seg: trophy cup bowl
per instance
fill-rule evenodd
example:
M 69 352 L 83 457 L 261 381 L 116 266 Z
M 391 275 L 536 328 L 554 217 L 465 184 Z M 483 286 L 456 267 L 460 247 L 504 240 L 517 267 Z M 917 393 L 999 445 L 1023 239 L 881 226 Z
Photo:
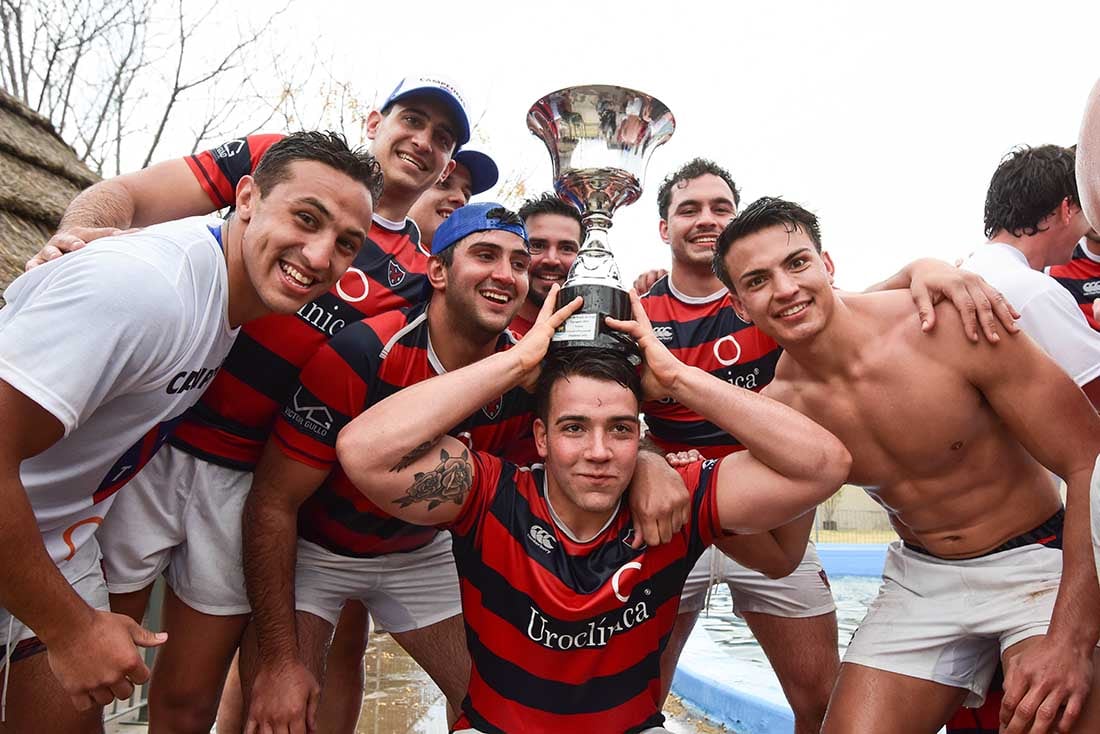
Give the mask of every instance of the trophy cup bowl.
M 641 358 L 632 339 L 606 326 L 604 316 L 630 320 L 631 310 L 628 294 L 622 285 L 620 273 L 607 242 L 614 211 L 639 199 L 646 167 L 654 149 L 671 138 L 676 123 L 668 107 L 652 96 L 639 91 L 611 85 L 587 85 L 562 89 L 540 98 L 530 109 L 527 116 L 528 129 L 546 145 L 551 157 L 556 195 L 579 210 L 585 230 L 584 241 L 560 292 L 557 303 L 566 304 L 579 294 L 585 300 L 581 309 L 567 320 L 554 336 L 551 348 L 603 347 L 626 353 L 637 364 Z

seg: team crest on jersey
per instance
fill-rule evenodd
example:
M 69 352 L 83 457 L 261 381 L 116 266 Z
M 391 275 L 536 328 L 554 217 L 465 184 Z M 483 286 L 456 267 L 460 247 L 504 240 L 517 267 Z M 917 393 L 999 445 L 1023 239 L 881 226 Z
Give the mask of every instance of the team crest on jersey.
M 394 288 L 403 283 L 407 275 L 407 271 L 399 264 L 395 260 L 391 259 L 388 265 L 388 282 L 390 287 Z
M 550 553 L 554 550 L 556 541 L 552 534 L 544 527 L 538 524 L 534 524 L 529 528 L 528 537 L 533 544 L 545 553 Z
M 485 405 L 482 409 L 483 412 L 489 420 L 495 420 L 500 416 L 503 405 L 503 396 L 500 396 L 493 401 Z

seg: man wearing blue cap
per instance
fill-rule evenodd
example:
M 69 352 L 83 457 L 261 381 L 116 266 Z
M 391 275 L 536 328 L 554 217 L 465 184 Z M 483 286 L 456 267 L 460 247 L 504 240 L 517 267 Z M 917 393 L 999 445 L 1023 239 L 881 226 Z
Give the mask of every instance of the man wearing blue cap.
M 269 657 L 265 646 L 296 643 L 300 667 L 308 669 L 315 680 L 304 690 L 289 679 L 267 679 L 265 686 L 252 686 L 249 721 L 257 726 L 292 727 L 311 719 L 321 693 L 317 681 L 331 629 L 347 599 L 363 600 L 374 616 L 438 683 L 456 712 L 465 693 L 469 667 L 462 627 L 457 579 L 448 536 L 430 528 L 407 525 L 362 497 L 335 460 L 335 442 L 340 429 L 369 406 L 400 389 L 513 346 L 507 327 L 527 295 L 529 258 L 524 227 L 516 215 L 496 203 L 478 203 L 458 209 L 436 231 L 427 273 L 432 289 L 428 304 L 406 312 L 392 312 L 353 324 L 336 336 L 305 366 L 258 468 L 245 513 L 246 578 L 255 611 L 254 624 L 242 645 L 242 673 L 248 690 L 255 659 Z M 535 459 L 531 397 L 524 391 L 513 388 L 496 397 L 450 432 L 467 443 L 524 464 Z M 645 471 L 672 472 L 658 455 L 644 458 Z M 645 494 L 644 478 L 633 494 Z
M 347 481 L 335 459 L 335 439 L 341 427 L 373 403 L 398 389 L 512 346 L 506 328 L 526 296 L 528 257 L 525 231 L 517 216 L 497 203 L 482 203 L 459 208 L 437 230 L 426 274 L 432 289 L 428 302 L 407 312 L 393 311 L 352 324 L 340 332 L 305 365 L 257 469 L 244 517 L 245 573 L 255 618 L 242 643 L 241 669 L 251 724 L 281 730 L 312 717 L 318 703 L 325 647 L 346 600 L 361 600 L 439 685 L 456 711 L 465 693 L 469 665 L 462 632 L 459 595 L 448 535 L 394 521 L 385 509 L 367 503 Z M 456 429 L 455 434 L 481 447 L 526 461 L 534 455 L 529 440 L 531 422 L 529 397 L 521 390 L 506 393 Z M 299 662 L 289 674 L 259 677 L 267 660 L 279 658 L 279 645 L 293 650 Z M 309 674 L 306 686 L 300 685 L 303 671 Z
M 207 732 L 215 718 L 221 685 L 249 613 L 240 558 L 240 514 L 255 465 L 279 408 L 289 395 L 302 365 L 340 328 L 359 319 L 418 302 L 424 291 L 428 253 L 419 247 L 417 226 L 407 215 L 414 202 L 454 166 L 452 153 L 469 139 L 469 120 L 462 97 L 452 85 L 436 79 L 405 79 L 367 121 L 367 134 L 385 177 L 385 192 L 377 204 L 368 240 L 343 278 L 327 293 L 289 316 L 262 319 L 242 333 L 221 371 L 163 449 L 134 481 L 133 500 L 115 506 L 101 528 L 106 576 L 113 609 L 140 620 L 155 578 L 164 573 L 168 581 L 164 617 L 169 639 L 158 656 L 150 692 L 151 719 L 170 731 Z M 239 181 L 251 171 L 281 135 L 257 135 L 234 140 L 216 149 L 97 184 L 73 201 L 53 242 L 66 249 L 114 229 L 211 212 L 232 202 Z
M 319 715 L 323 730 L 352 731 L 361 709 L 364 672 L 364 655 L 368 639 L 369 623 L 367 611 L 360 602 L 352 600 L 345 604 L 332 639 L 325 665 L 326 702 Z M 473 148 L 464 148 L 453 155 L 455 167 L 420 197 L 409 212 L 409 217 L 415 221 L 420 232 L 420 246 L 430 251 L 436 230 L 457 209 L 466 205 L 470 198 L 493 188 L 500 177 L 497 165 L 489 155 Z M 224 704 L 218 720 L 222 726 L 228 719 Z M 534 247 L 533 236 L 530 245 Z

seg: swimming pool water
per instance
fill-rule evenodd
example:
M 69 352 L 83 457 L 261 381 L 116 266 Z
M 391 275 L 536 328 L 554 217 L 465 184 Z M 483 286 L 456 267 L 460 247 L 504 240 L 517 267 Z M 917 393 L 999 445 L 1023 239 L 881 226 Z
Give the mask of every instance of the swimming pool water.
M 767 661 L 744 621 L 733 613 L 730 593 L 725 584 L 714 588 L 711 596 L 709 612 L 705 609 L 701 614 L 698 624 L 708 630 L 715 643 L 728 653 L 739 659 L 767 665 Z M 867 607 L 878 591 L 881 582 L 880 578 L 861 576 L 838 576 L 829 578 L 837 608 L 839 650 L 842 656 L 853 633 L 863 617 Z

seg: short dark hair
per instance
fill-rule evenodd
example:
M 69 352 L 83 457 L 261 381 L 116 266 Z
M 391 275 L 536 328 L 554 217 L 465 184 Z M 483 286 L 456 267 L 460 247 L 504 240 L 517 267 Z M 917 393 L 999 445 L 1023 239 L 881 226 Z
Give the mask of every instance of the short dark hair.
M 347 175 L 367 188 L 376 208 L 383 191 L 383 174 L 380 166 L 372 154 L 362 147 L 351 149 L 343 135 L 333 132 L 304 131 L 291 134 L 275 143 L 264 153 L 252 176 L 262 196 L 290 177 L 289 166 L 296 161 L 316 161 Z
M 544 362 L 535 387 L 536 415 L 544 421 L 548 421 L 550 396 L 553 386 L 559 381 L 574 376 L 586 377 L 616 383 L 630 390 L 641 404 L 642 398 L 641 378 L 637 369 L 628 359 L 627 355 L 610 349 L 581 347 L 556 350 L 549 352 Z
M 576 208 L 564 201 L 553 192 L 546 192 L 538 196 L 527 199 L 520 208 L 518 214 L 525 224 L 529 218 L 537 215 L 552 214 L 567 217 L 577 222 L 583 239 L 584 227 L 580 213 Z
M 489 210 L 485 213 L 486 218 L 496 220 L 500 225 L 519 226 L 523 226 L 523 223 L 519 215 L 511 210 L 504 207 L 496 207 Z M 453 265 L 454 259 L 454 252 L 457 246 L 450 246 L 433 255 L 448 269 Z
M 735 241 L 773 226 L 783 226 L 788 233 L 802 231 L 811 240 L 819 254 L 822 249 L 820 229 L 817 217 L 810 211 L 795 203 L 777 197 L 762 197 L 751 204 L 729 223 L 720 235 L 716 243 L 713 264 L 714 273 L 730 291 L 734 291 L 735 287 L 725 262 L 726 255 Z
M 666 177 L 658 190 L 657 199 L 658 210 L 661 220 L 667 220 L 673 189 L 677 184 L 695 179 L 708 174 L 721 178 L 729 187 L 732 193 L 735 206 L 740 204 L 740 193 L 730 173 L 712 161 L 698 157 L 693 159 Z
M 1004 157 L 991 178 L 985 201 L 984 215 L 985 237 L 992 237 L 997 231 L 1004 230 L 1016 237 L 1034 235 L 1041 231 L 1040 223 L 1067 198 L 1076 205 L 1080 205 L 1075 175 L 1075 149 L 1054 145 L 1044 145 L 1036 147 L 1019 146 Z

